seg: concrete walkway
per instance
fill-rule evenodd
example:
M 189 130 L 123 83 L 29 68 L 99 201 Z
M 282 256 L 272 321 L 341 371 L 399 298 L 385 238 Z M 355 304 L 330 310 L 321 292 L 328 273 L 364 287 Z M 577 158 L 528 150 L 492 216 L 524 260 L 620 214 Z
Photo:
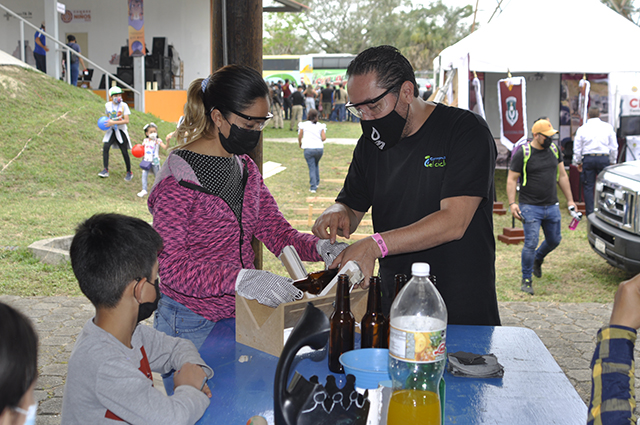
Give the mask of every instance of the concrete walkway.
M 527 327 L 535 331 L 568 377 L 585 403 L 588 404 L 590 395 L 590 361 L 595 345 L 596 332 L 602 324 L 608 321 L 612 304 L 597 304 L 593 303 L 575 304 L 523 302 L 500 302 L 500 310 L 503 326 Z M 87 320 L 93 316 L 93 306 L 83 297 L 32 297 L 0 296 L 0 301 L 15 307 L 31 318 L 39 334 L 40 342 L 39 367 L 40 374 L 36 388 L 36 396 L 39 403 L 37 424 L 41 425 L 60 424 L 61 406 L 68 361 L 76 337 Z M 640 379 L 636 379 L 636 393 L 640 395 Z M 640 362 L 636 362 L 636 376 L 640 376 Z M 636 359 L 640 358 L 640 351 L 636 346 Z

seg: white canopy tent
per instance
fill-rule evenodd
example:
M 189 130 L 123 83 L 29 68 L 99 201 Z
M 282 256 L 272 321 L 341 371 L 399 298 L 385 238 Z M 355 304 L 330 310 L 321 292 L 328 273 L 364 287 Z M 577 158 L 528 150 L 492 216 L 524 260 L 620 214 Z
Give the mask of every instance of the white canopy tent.
M 551 101 L 558 105 L 559 77 L 560 73 L 609 73 L 609 105 L 616 109 L 615 95 L 619 85 L 634 80 L 640 85 L 640 78 L 636 78 L 636 72 L 640 72 L 640 55 L 634 50 L 640 39 L 640 28 L 597 0 L 512 0 L 503 7 L 502 13 L 490 22 L 462 40 L 442 51 L 434 62 L 434 70 L 440 73 L 439 81 L 443 81 L 444 71 L 454 68 L 458 69 L 458 107 L 468 108 L 468 86 L 466 77 L 469 71 L 497 73 L 496 78 L 486 80 L 487 120 L 491 122 L 490 109 L 496 109 L 493 114 L 497 120 L 497 105 L 489 105 L 492 99 L 491 92 L 496 92 L 494 81 L 506 77 L 509 71 L 514 75 L 532 74 L 527 79 L 542 80 L 539 84 L 554 85 L 553 90 L 528 87 L 527 104 L 537 96 L 552 97 L 552 91 L 557 94 Z M 552 117 L 559 108 L 548 102 L 539 102 L 542 113 L 532 112 L 531 119 L 545 115 Z M 612 110 L 609 115 L 612 124 L 617 114 Z M 495 123 L 490 122 L 492 129 L 496 131 Z M 544 74 L 551 74 L 548 78 Z

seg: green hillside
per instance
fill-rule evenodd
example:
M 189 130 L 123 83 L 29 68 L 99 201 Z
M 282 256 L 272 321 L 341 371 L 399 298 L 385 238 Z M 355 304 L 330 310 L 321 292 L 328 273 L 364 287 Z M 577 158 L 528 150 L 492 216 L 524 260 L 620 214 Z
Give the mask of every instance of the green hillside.
M 120 151 L 112 149 L 110 156 L 110 178 L 100 179 L 97 174 L 102 168 L 102 138 L 105 133 L 96 126 L 96 121 L 104 112 L 104 100 L 90 91 L 75 88 L 35 71 L 11 66 L 0 66 L 0 206 L 0 293 L 12 293 L 29 294 L 29 287 L 34 286 L 33 293 L 47 295 L 77 291 L 69 266 L 56 267 L 40 264 L 31 257 L 25 248 L 35 240 L 72 234 L 78 222 L 97 212 L 112 211 L 151 220 L 144 200 L 135 195 L 141 188 L 139 160 L 132 157 L 133 182 L 124 182 L 125 167 Z M 175 129 L 175 124 L 162 121 L 157 117 L 132 110 L 129 129 L 133 144 L 141 142 L 144 136 L 143 125 L 151 121 L 157 124 L 162 138 Z M 49 280 L 54 286 L 44 293 L 36 288 L 42 286 L 49 288 Z M 65 282 L 70 283 L 70 287 L 64 287 Z

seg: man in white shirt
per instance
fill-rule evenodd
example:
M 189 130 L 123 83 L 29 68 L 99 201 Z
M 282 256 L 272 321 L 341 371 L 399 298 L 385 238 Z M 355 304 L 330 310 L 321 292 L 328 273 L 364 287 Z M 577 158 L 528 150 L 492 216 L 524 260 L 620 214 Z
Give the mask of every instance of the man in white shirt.
M 577 166 L 579 171 L 583 173 L 584 183 L 584 198 L 587 216 L 593 212 L 594 208 L 594 188 L 597 175 L 607 166 L 616 163 L 618 148 L 616 136 L 612 126 L 608 123 L 600 120 L 600 110 L 596 107 L 590 107 L 588 111 L 589 120 L 579 128 L 575 134 L 573 163 Z

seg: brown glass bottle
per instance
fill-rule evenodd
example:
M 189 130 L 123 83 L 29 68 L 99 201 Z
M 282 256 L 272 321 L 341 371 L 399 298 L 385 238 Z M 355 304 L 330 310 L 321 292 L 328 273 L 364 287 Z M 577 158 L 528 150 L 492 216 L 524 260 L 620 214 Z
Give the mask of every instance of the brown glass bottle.
M 395 292 L 394 299 L 396 295 L 397 296 L 400 291 L 407 281 L 407 276 L 404 274 L 396 274 L 395 277 Z
M 362 319 L 361 326 L 361 348 L 388 348 L 388 321 L 382 312 L 382 308 L 380 288 L 380 279 L 377 277 L 371 277 L 369 283 L 367 311 Z
M 307 274 L 306 278 L 297 280 L 292 283 L 297 288 L 305 292 L 315 295 L 319 294 L 331 281 L 338 273 L 339 269 L 335 268 L 336 269 L 329 269 Z
M 349 283 L 349 279 L 346 273 L 338 276 L 338 281 L 336 287 L 336 293 L 335 308 L 330 317 L 330 334 L 328 358 L 329 366 L 329 371 L 336 373 L 344 373 L 343 367 L 339 360 L 340 355 L 346 352 L 354 349 L 355 319 L 350 310 Z

